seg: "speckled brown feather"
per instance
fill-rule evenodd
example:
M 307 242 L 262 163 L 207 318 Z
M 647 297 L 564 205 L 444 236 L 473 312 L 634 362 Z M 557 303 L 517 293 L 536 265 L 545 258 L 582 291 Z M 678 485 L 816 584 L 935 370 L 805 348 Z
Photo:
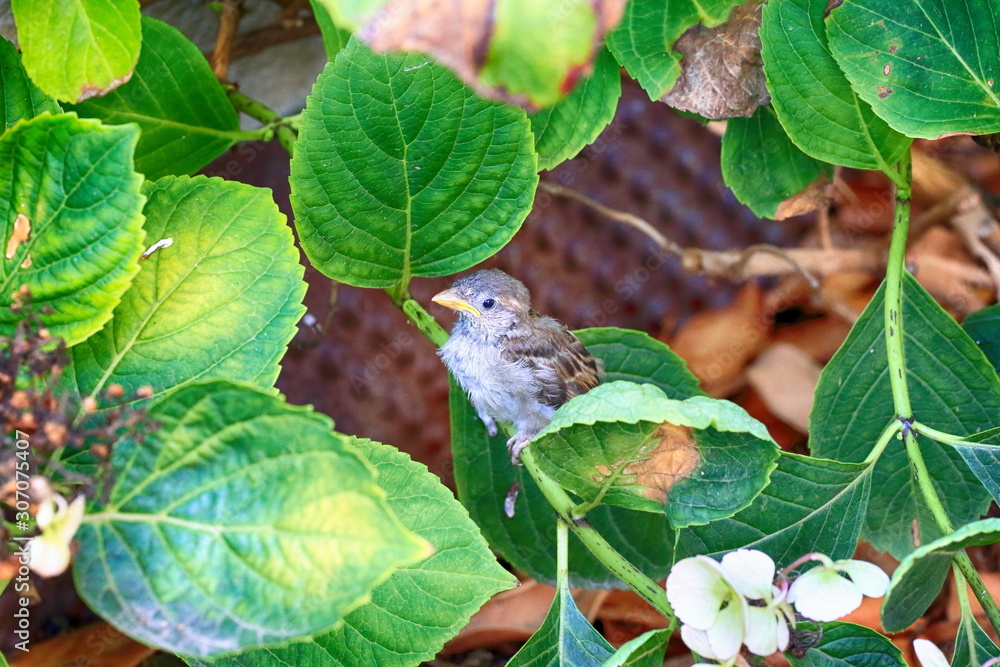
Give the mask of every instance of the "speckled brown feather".
M 521 360 L 533 370 L 541 381 L 541 402 L 557 408 L 576 396 L 580 395 L 597 386 L 603 374 L 603 362 L 594 358 L 577 338 L 567 328 L 551 317 L 543 316 L 532 310 L 525 324 L 531 335 L 506 341 L 501 354 L 505 359 L 512 361 Z

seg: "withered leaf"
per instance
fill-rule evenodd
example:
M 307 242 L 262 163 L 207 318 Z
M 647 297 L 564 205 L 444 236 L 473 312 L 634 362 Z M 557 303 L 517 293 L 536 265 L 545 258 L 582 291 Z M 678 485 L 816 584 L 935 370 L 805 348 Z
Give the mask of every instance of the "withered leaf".
M 21 244 L 29 239 L 31 230 L 31 224 L 29 218 L 20 212 L 15 219 L 13 226 L 13 232 L 7 242 L 5 256 L 8 260 L 13 258 L 18 249 Z
M 690 476 L 700 463 L 700 456 L 693 437 L 691 428 L 663 422 L 653 436 L 658 441 L 649 453 L 648 458 L 630 463 L 624 469 L 625 474 L 634 475 L 637 482 L 645 487 L 644 494 L 647 498 L 666 504 L 670 488 L 677 482 Z
M 516 5 L 510 6 L 513 0 L 390 0 L 371 16 L 362 18 L 363 24 L 357 32 L 358 37 L 376 51 L 413 51 L 425 53 L 455 73 L 481 96 L 534 109 L 555 102 L 540 87 L 542 83 L 536 80 L 524 90 L 525 82 L 500 80 L 485 84 L 482 76 L 487 65 L 507 58 L 529 70 L 533 59 L 535 64 L 562 58 L 566 55 L 560 48 L 558 33 L 553 35 L 553 44 L 530 44 L 522 51 L 515 51 L 508 42 L 498 42 L 498 32 L 516 30 L 517 26 L 510 26 L 510 16 L 522 16 Z M 591 73 L 593 59 L 603 44 L 605 34 L 617 25 L 624 11 L 625 0 L 590 0 L 589 9 L 593 14 L 593 32 L 589 54 L 579 62 L 565 62 L 558 81 L 547 81 L 560 94 L 568 93 L 578 79 Z M 567 2 L 565 7 L 546 8 L 544 17 L 556 32 L 565 28 L 563 14 L 577 9 Z
M 811 183 L 804 189 L 780 203 L 774 216 L 774 220 L 781 220 L 814 211 L 828 204 L 831 199 L 828 189 L 829 180 L 824 176 Z
M 728 20 L 713 29 L 699 24 L 689 29 L 673 46 L 673 50 L 683 55 L 680 77 L 674 87 L 660 99 L 674 108 L 699 114 L 710 119 L 752 116 L 756 108 L 769 103 L 770 97 L 765 85 L 759 30 L 761 23 L 761 2 L 752 1 L 733 9 Z

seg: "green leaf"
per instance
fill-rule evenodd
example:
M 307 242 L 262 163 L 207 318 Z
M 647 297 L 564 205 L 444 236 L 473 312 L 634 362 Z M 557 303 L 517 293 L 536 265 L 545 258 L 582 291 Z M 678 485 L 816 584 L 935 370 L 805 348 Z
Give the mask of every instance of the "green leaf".
M 1000 541 L 1000 519 L 987 519 L 963 525 L 953 533 L 917 548 L 905 557 L 894 572 L 881 609 L 881 623 L 887 632 L 900 632 L 918 619 L 929 607 L 936 597 L 945 581 L 956 553 L 970 546 L 984 546 Z
M 23 55 L 25 69 L 36 84 L 52 97 L 65 102 L 77 102 L 106 92 L 128 81 L 138 58 L 140 49 L 140 9 L 137 2 L 127 0 L 12 0 L 11 5 L 18 30 L 18 37 Z
M 353 31 L 361 28 L 368 19 L 373 17 L 377 10 L 383 7 L 390 0 L 311 0 L 323 7 L 329 14 L 332 21 L 342 28 Z
M 141 270 L 103 330 L 71 349 L 76 387 L 80 395 L 94 395 L 112 383 L 122 384 L 128 396 L 146 384 L 158 395 L 195 380 L 217 378 L 246 381 L 268 388 L 273 386 L 280 369 L 278 365 L 305 309 L 302 303 L 306 289 L 292 235 L 269 190 L 222 179 L 201 177 L 165 177 L 144 187 L 147 240 L 151 245 L 167 238 L 172 244 L 154 251 L 141 264 Z
M 954 667 L 966 667 L 972 665 L 982 665 L 990 658 L 1000 657 L 1000 650 L 990 637 L 980 626 L 972 614 L 967 614 L 963 612 L 956 636 L 953 656 L 950 664 Z
M 133 169 L 132 155 L 139 132 L 133 127 L 109 127 L 68 114 L 42 115 L 14 126 L 0 137 L 0 215 L 3 226 L 3 247 L 10 258 L 4 257 L 0 266 L 0 330 L 10 336 L 17 318 L 10 310 L 12 292 L 27 284 L 34 308 L 54 336 L 63 337 L 70 346 L 86 338 L 104 325 L 138 270 L 137 260 L 143 249 L 141 178 Z M 19 243 L 15 231 L 31 227 L 26 240 Z
M 605 382 L 622 381 L 637 383 L 648 383 L 659 387 L 667 396 L 678 400 L 705 395 L 697 378 L 687 369 L 687 363 L 664 343 L 640 331 L 610 327 L 585 329 L 575 332 L 591 354 L 605 362 Z
M 951 445 L 958 452 L 974 474 L 994 499 L 1000 501 L 1000 427 L 965 437 L 965 443 Z
M 779 217 L 781 203 L 819 178 L 832 176 L 832 165 L 817 160 L 802 152 L 789 138 L 771 106 L 758 107 L 751 118 L 732 118 L 728 120 L 721 150 L 721 165 L 724 182 L 733 192 L 739 201 L 745 205 L 757 216 L 771 218 Z
M 58 103 L 49 97 L 35 85 L 27 75 L 22 65 L 21 56 L 16 47 L 0 37 L 0 111 L 3 115 L 1 121 L 4 129 L 12 127 L 18 120 L 34 117 L 44 112 L 56 114 L 62 111 Z
M 521 467 L 512 466 L 505 445 L 506 436 L 501 434 L 491 439 L 463 393 L 453 381 L 450 394 L 452 442 L 456 486 L 460 499 L 493 548 L 516 568 L 541 581 L 554 582 L 556 567 L 556 547 L 550 506 L 529 474 Z M 701 392 L 696 379 L 688 371 L 684 362 L 665 345 L 640 332 L 599 327 L 575 332 L 591 353 L 605 361 L 605 381 L 625 380 L 650 382 L 673 398 L 686 398 Z M 666 577 L 672 563 L 674 535 L 664 515 L 635 512 L 602 504 L 587 514 L 588 520 L 621 553 L 634 565 L 654 579 Z M 571 534 L 569 556 L 572 586 L 603 588 L 623 585 Z M 505 497 L 514 484 L 518 485 L 514 518 L 504 515 Z
M 910 395 L 916 418 L 927 426 L 958 435 L 972 434 L 995 425 L 1000 411 L 1000 381 L 982 353 L 956 323 L 909 274 L 904 275 L 902 317 L 905 324 L 904 344 Z M 813 455 L 843 461 L 862 462 L 894 414 L 884 340 L 884 283 L 849 333 L 848 338 L 824 369 L 816 390 L 810 421 L 810 445 Z M 903 444 L 895 438 L 881 455 L 873 471 L 872 492 L 862 537 L 900 559 L 913 550 L 911 521 L 917 519 L 923 544 L 940 536 L 912 476 Z M 937 492 L 954 524 L 963 525 L 979 518 L 988 508 L 989 496 L 954 448 L 921 438 L 918 442 Z
M 175 28 L 150 17 L 142 17 L 143 47 L 134 75 L 130 81 L 105 96 L 87 101 L 74 107 L 82 116 L 98 118 L 109 124 L 137 123 L 142 131 L 136 151 L 136 168 L 150 180 L 172 174 L 189 174 L 199 170 L 232 146 L 239 126 L 237 114 L 200 50 Z
M 73 563 L 76 586 L 88 606 L 124 632 L 151 646 L 192 656 L 205 657 L 279 642 L 329 628 L 369 597 L 372 587 L 386 579 L 396 568 L 426 556 L 430 545 L 404 528 L 386 504 L 385 493 L 375 484 L 373 471 L 350 446 L 352 438 L 333 432 L 331 420 L 248 386 L 216 381 L 185 386 L 155 404 L 147 414 L 159 427 L 140 440 L 126 439 L 113 446 L 111 465 L 116 478 L 107 503 L 87 516 L 77 535 L 79 549 Z
M 799 658 L 790 653 L 786 654 L 792 667 L 907 667 L 900 650 L 886 637 L 867 627 L 844 622 L 822 623 L 822 635 L 819 645 L 808 649 L 803 657 Z
M 301 244 L 312 264 L 326 275 L 348 284 L 370 287 L 406 286 L 411 276 L 440 276 L 467 269 L 497 252 L 514 235 L 529 211 L 538 177 L 530 127 L 523 111 L 479 99 L 448 71 L 420 55 L 375 55 L 354 37 L 318 79 L 303 116 L 291 172 L 292 202 Z
M 765 4 L 762 10 L 762 26 L 760 32 L 765 76 L 774 111 L 791 140 L 807 155 L 825 162 L 857 168 L 887 171 L 909 149 L 910 139 L 894 131 L 872 111 L 871 107 L 857 97 L 829 50 L 823 18 L 827 8 L 827 0 L 784 0 Z
M 963 323 L 963 327 L 967 333 L 986 355 L 996 371 L 1000 372 L 1000 304 L 996 304 L 975 312 L 966 317 Z
M 671 629 L 659 629 L 649 631 L 627 642 L 620 647 L 611 658 L 606 661 L 602 667 L 662 667 L 667 644 L 672 634 Z
M 502 89 L 515 98 L 523 95 L 531 103 L 543 107 L 555 104 L 572 85 L 576 72 L 589 62 L 597 38 L 603 37 L 595 10 L 598 6 L 588 0 L 562 0 L 557 9 L 535 0 L 499 0 L 491 16 L 489 50 L 479 75 L 481 83 L 489 87 Z
M 614 649 L 595 629 L 577 608 L 567 586 L 561 584 L 558 588 L 552 605 L 540 628 L 507 663 L 507 667 L 600 667 L 613 654 Z
M 1000 4 L 995 0 L 923 0 L 919 2 L 896 2 L 892 0 L 858 0 L 835 6 L 827 20 L 827 32 L 832 53 L 859 96 L 894 129 L 911 137 L 936 138 L 949 133 L 963 132 L 986 134 L 1000 131 Z
M 746 507 L 765 486 L 780 451 L 761 424 L 734 403 L 700 396 L 681 401 L 671 400 L 654 385 L 618 382 L 605 383 L 567 403 L 556 412 L 550 424 L 537 435 L 531 446 L 538 467 L 565 488 L 592 505 L 601 502 L 653 513 L 664 511 L 674 529 L 727 517 Z
M 552 169 L 564 161 L 576 156 L 584 147 L 592 143 L 609 123 L 613 120 L 621 92 L 621 76 L 617 63 L 607 50 L 603 50 L 596 60 L 593 73 L 578 83 L 568 97 L 551 107 L 532 114 L 529 118 L 534 135 L 539 169 Z
M 333 61 L 338 53 L 346 46 L 351 35 L 350 31 L 337 25 L 331 16 L 329 10 L 322 0 L 309 0 L 314 17 L 320 29 L 325 50 L 329 61 Z
M 872 465 L 842 463 L 782 452 L 767 486 L 749 506 L 727 519 L 718 520 L 703 526 L 693 526 L 679 532 L 677 559 L 701 554 L 716 557 L 740 548 L 758 549 L 770 555 L 780 569 L 805 554 L 818 551 L 835 560 L 851 557 L 855 550 L 867 507 L 870 492 Z
M 492 595 L 515 585 L 516 579 L 499 565 L 465 510 L 436 476 L 395 448 L 365 440 L 356 440 L 353 444 L 377 470 L 379 486 L 387 493 L 387 504 L 408 530 L 432 543 L 434 554 L 410 566 L 400 568 L 372 591 L 371 601 L 349 613 L 341 626 L 334 630 L 285 647 L 254 651 L 211 663 L 217 667 L 258 667 L 300 665 L 410 667 L 432 658 L 447 640 L 455 636 L 477 609 Z
M 685 31 L 699 23 L 713 28 L 725 22 L 732 7 L 740 4 L 745 0 L 673 0 L 666 2 L 659 0 L 631 0 L 627 5 L 620 26 L 608 34 L 607 43 L 618 62 L 646 91 L 652 100 L 656 101 L 672 89 L 681 72 L 681 55 L 670 49 Z

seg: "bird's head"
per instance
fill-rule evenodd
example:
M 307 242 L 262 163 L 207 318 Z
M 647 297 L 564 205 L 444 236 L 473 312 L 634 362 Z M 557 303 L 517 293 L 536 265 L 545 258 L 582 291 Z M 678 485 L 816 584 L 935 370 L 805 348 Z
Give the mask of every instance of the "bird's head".
M 432 298 L 434 302 L 457 311 L 461 320 L 474 329 L 489 335 L 497 335 L 509 331 L 528 318 L 530 311 L 530 293 L 520 281 L 497 269 L 482 270 L 458 280 L 448 289 L 439 293 Z

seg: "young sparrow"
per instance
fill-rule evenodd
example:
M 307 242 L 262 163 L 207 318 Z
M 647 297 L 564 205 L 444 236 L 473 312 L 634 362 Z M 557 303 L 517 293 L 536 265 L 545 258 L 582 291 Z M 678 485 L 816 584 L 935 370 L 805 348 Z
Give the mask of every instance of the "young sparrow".
M 520 452 L 540 430 L 549 423 L 556 409 L 570 399 L 598 385 L 603 374 L 603 363 L 590 355 L 580 341 L 561 323 L 530 308 L 530 293 L 523 284 L 500 270 L 481 270 L 455 282 L 451 288 L 436 295 L 431 300 L 459 312 L 459 318 L 448 341 L 439 351 L 442 360 L 465 391 L 491 437 L 497 434 L 497 422 L 513 424 L 515 433 L 506 443 L 513 462 L 519 464 Z

